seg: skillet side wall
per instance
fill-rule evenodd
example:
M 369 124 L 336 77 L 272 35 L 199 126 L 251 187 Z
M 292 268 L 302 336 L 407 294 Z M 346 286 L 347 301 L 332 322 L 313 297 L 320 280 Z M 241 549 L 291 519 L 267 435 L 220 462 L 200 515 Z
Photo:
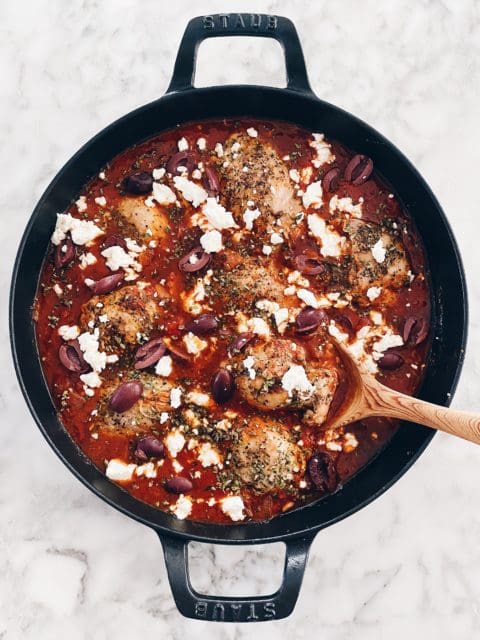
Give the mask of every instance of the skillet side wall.
M 181 521 L 140 502 L 112 483 L 83 456 L 59 422 L 41 371 L 31 317 L 31 309 L 42 264 L 57 212 L 64 209 L 87 181 L 108 161 L 122 150 L 179 123 L 210 118 L 243 116 L 288 120 L 342 142 L 353 150 L 369 155 L 400 198 L 413 218 L 423 239 L 431 272 L 432 304 L 434 333 L 430 360 L 420 397 L 438 404 L 449 405 L 462 366 L 467 326 L 467 303 L 463 269 L 454 238 L 438 202 L 413 166 L 395 147 L 367 125 L 344 111 L 310 96 L 289 90 L 244 86 L 232 86 L 190 90 L 170 94 L 125 116 L 105 129 L 85 145 L 56 176 L 37 205 L 21 242 L 13 274 L 10 305 L 10 325 L 13 356 L 21 387 L 31 411 L 48 442 L 67 466 L 82 482 L 103 499 L 126 514 L 162 532 L 204 541 L 242 544 L 283 540 L 321 529 L 363 507 L 392 485 L 415 461 L 433 437 L 434 431 L 418 426 L 402 425 L 386 449 L 338 493 L 304 508 L 264 523 L 224 526 Z

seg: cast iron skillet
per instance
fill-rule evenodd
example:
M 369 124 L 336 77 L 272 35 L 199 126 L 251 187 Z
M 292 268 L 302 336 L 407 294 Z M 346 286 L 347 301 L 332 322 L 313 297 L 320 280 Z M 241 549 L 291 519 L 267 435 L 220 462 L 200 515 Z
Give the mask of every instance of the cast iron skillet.
M 412 465 L 433 437 L 433 431 L 409 424 L 402 425 L 386 449 L 340 491 L 311 505 L 280 516 L 267 523 L 249 523 L 226 526 L 181 520 L 139 501 L 111 482 L 87 460 L 67 434 L 59 421 L 42 373 L 31 315 L 31 310 L 43 261 L 55 221 L 56 212 L 63 211 L 86 183 L 108 161 L 124 149 L 179 123 L 209 118 L 244 116 L 291 121 L 342 142 L 353 150 L 370 156 L 385 180 L 389 182 L 415 220 L 425 245 L 431 272 L 433 323 L 432 350 L 420 397 L 431 402 L 448 405 L 454 391 L 463 361 L 467 322 L 467 299 L 462 265 L 450 227 L 434 195 L 410 162 L 388 141 L 365 123 L 338 108 L 318 99 L 311 90 L 297 33 L 291 21 L 283 17 L 245 14 L 226 14 L 193 18 L 189 23 L 180 46 L 171 83 L 165 96 L 128 114 L 103 130 L 82 147 L 54 178 L 37 205 L 23 236 L 15 263 L 11 288 L 10 315 L 11 342 L 16 370 L 24 396 L 39 427 L 52 448 L 70 470 L 92 491 L 111 505 L 157 532 L 163 545 L 168 575 L 174 598 L 180 612 L 190 618 L 241 622 L 284 618 L 290 614 L 298 597 L 310 545 L 318 531 L 359 510 L 386 490 Z M 287 547 L 282 586 L 274 594 L 260 597 L 218 597 L 202 595 L 193 590 L 188 576 L 187 551 L 190 540 L 227 544 L 250 544 L 283 541 Z M 199 43 L 208 37 L 243 35 L 269 37 L 278 40 L 284 48 L 288 81 L 285 89 L 239 85 L 198 89 L 193 87 L 196 54 Z

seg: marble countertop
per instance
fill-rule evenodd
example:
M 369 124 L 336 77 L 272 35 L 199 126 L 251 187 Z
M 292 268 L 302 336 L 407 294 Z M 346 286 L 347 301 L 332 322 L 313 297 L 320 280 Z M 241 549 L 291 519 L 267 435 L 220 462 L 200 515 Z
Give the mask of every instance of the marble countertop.
M 0 639 L 4 640 L 103 639 L 134 637 L 241 639 L 260 633 L 262 638 L 307 638 L 315 635 L 327 640 L 402 638 L 470 639 L 480 634 L 480 448 L 439 434 L 414 468 L 383 497 L 347 520 L 320 533 L 315 540 L 297 608 L 289 619 L 258 626 L 217 624 L 186 620 L 178 614 L 171 597 L 158 538 L 148 529 L 112 510 L 81 485 L 52 453 L 28 413 L 13 372 L 7 337 L 7 297 L 12 265 L 18 243 L 33 206 L 55 173 L 82 143 L 115 118 L 161 95 L 166 88 L 181 35 L 189 16 L 239 9 L 287 15 L 295 21 L 302 40 L 313 88 L 322 97 L 359 115 L 396 143 L 419 168 L 444 206 L 463 254 L 470 292 L 470 335 L 465 366 L 453 406 L 480 411 L 480 279 L 480 253 L 474 233 L 479 229 L 478 187 L 480 166 L 480 5 L 477 1 L 432 0 L 379 3 L 373 0 L 332 2 L 196 0 L 172 5 L 158 1 L 112 0 L 43 0 L 28 4 L 4 0 L 0 28 L 0 128 L 1 222 L 0 301 L 2 309 L 0 355 Z M 255 548 L 232 548 L 192 545 L 193 584 L 211 594 L 262 594 L 278 586 L 283 558 L 283 544 Z M 231 81 L 282 84 L 285 77 L 279 47 L 273 41 L 219 39 L 201 45 L 197 85 Z

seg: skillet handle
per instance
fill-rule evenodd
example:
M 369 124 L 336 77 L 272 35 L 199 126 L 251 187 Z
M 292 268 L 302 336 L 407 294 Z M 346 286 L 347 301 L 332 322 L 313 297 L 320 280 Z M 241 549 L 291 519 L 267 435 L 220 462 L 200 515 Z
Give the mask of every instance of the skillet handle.
M 313 534 L 285 541 L 286 549 L 284 572 L 281 586 L 275 593 L 263 596 L 245 597 L 220 597 L 201 594 L 194 590 L 191 584 L 188 571 L 188 540 L 165 536 L 162 532 L 159 536 L 163 547 L 168 577 L 177 608 L 186 618 L 225 622 L 254 622 L 285 618 L 292 612 L 298 597 L 311 544 L 316 534 Z
M 226 36 L 248 36 L 272 38 L 278 41 L 284 50 L 286 66 L 287 82 L 287 89 L 307 93 L 313 93 L 309 83 L 303 53 L 296 29 L 292 21 L 285 17 L 261 14 L 233 13 L 229 14 L 206 15 L 193 18 L 189 22 L 184 33 L 177 56 L 171 81 L 166 93 L 193 88 L 198 47 L 202 41 L 208 38 Z

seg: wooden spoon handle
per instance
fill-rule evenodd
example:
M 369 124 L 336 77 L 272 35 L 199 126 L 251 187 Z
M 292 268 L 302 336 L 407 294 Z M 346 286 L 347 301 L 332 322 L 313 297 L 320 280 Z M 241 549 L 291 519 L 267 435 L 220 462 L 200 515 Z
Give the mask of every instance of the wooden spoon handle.
M 414 397 L 408 396 L 388 388 L 383 385 L 376 383 L 365 388 L 365 398 L 370 410 L 368 415 L 373 415 L 398 418 L 431 427 L 450 434 L 455 435 L 480 445 L 480 415 L 470 413 L 447 408 L 426 402 Z

